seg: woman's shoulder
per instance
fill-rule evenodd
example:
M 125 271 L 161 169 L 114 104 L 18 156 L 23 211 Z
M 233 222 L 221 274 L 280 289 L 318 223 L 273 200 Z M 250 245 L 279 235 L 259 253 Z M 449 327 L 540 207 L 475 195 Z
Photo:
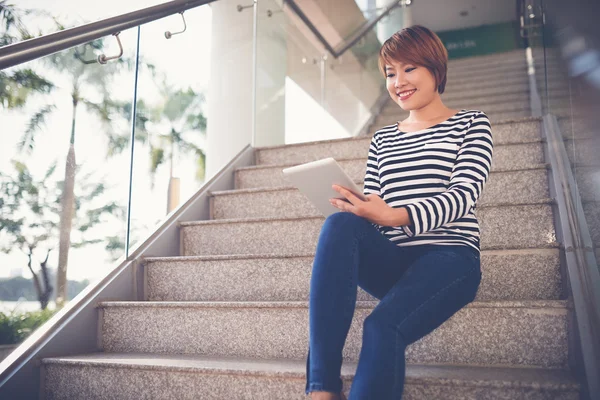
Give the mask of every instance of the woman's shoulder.
M 373 135 L 373 139 L 377 139 L 379 137 L 397 133 L 396 132 L 398 127 L 396 122 L 393 124 L 388 125 L 378 128 Z
M 473 118 L 474 119 L 485 119 L 489 121 L 489 119 L 487 115 L 483 110 L 477 109 L 467 109 L 469 110 L 465 110 L 465 115 L 467 115 Z

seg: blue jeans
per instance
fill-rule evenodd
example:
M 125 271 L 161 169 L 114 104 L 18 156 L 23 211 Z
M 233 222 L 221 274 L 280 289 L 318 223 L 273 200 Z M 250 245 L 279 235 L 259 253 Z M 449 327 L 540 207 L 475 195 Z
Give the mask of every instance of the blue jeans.
M 407 346 L 430 333 L 466 305 L 474 300 L 481 278 L 479 251 L 464 245 L 424 245 L 399 247 L 385 237 L 368 221 L 351 213 L 339 212 L 327 218 L 322 228 L 317 246 L 310 285 L 309 316 L 310 329 L 306 392 L 322 391 L 338 393 L 342 390 L 341 370 L 342 352 L 354 313 L 358 286 L 381 301 L 364 321 L 362 345 L 358 365 L 348 400 L 401 400 L 404 385 L 405 371 L 405 351 Z

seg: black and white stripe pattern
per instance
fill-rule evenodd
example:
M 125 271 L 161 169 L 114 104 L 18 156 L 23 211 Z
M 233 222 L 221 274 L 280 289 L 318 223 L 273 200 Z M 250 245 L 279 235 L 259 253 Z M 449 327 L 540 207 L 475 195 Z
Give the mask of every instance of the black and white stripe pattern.
M 467 245 L 479 250 L 480 246 L 479 225 L 476 216 L 476 204 L 488 179 L 492 163 L 493 143 L 490 121 L 484 112 L 474 110 L 462 110 L 453 117 L 432 127 L 414 132 L 400 132 L 396 125 L 387 126 L 377 131 L 373 137 L 369 151 L 364 190 L 364 194 L 378 194 L 393 208 L 406 207 L 412 222 L 409 226 L 389 227 L 378 226 L 380 231 L 399 246 L 428 244 L 449 245 Z

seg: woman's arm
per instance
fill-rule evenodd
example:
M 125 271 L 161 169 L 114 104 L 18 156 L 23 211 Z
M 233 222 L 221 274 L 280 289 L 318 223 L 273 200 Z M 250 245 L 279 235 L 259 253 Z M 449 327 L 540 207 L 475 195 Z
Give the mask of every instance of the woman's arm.
M 381 196 L 380 189 L 380 184 L 378 166 L 378 151 L 376 141 L 376 135 L 374 135 L 371 141 L 368 156 L 364 181 L 363 195 L 373 194 Z
M 493 142 L 490 123 L 488 117 L 481 112 L 476 114 L 465 134 L 465 138 L 459 150 L 455 164 L 452 172 L 448 189 L 443 193 L 409 204 L 398 209 L 397 216 L 401 226 L 405 233 L 411 237 L 425 233 L 457 220 L 467 215 L 477 202 L 488 179 L 492 163 L 493 149 Z

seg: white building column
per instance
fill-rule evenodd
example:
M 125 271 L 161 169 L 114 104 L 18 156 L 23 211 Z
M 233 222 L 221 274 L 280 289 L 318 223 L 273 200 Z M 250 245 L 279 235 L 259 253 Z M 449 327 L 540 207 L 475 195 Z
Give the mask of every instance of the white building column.
M 206 169 L 207 179 L 213 176 L 247 145 L 252 143 L 253 105 L 254 98 L 253 87 L 253 37 L 254 11 L 251 7 L 238 12 L 237 5 L 251 5 L 253 0 L 220 0 L 212 3 L 211 72 L 207 100 L 207 126 Z M 257 78 L 256 131 L 255 146 L 264 146 L 276 144 L 283 144 L 285 135 L 285 79 L 287 72 L 287 56 L 284 24 L 282 26 L 283 13 L 277 12 L 267 15 L 267 10 L 276 11 L 280 8 L 273 0 L 259 0 L 257 34 Z
M 398 7 L 392 11 L 377 24 L 377 35 L 381 43 L 390 38 L 393 34 L 406 27 L 413 25 L 412 10 L 410 6 L 403 5 Z M 383 8 L 390 3 L 385 0 L 377 0 L 377 8 Z
M 253 12 L 252 8 L 238 12 L 237 5 L 243 2 L 239 0 L 221 0 L 211 3 L 212 14 L 211 57 L 211 72 L 207 100 L 206 180 L 210 179 L 252 140 L 252 107 L 253 95 L 252 91 L 253 73 Z

